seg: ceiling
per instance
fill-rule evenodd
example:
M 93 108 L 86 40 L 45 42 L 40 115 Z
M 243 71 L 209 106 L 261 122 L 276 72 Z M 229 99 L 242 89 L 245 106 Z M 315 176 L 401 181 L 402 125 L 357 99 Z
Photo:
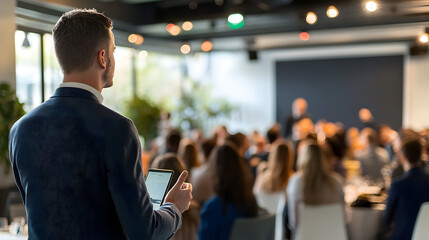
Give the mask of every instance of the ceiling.
M 429 25 L 429 0 L 392 0 L 378 1 L 379 5 L 378 10 L 372 13 L 365 11 L 363 0 L 238 0 L 38 0 L 18 0 L 16 14 L 19 28 L 37 29 L 41 31 L 50 31 L 53 25 L 62 13 L 73 8 L 95 8 L 113 19 L 116 31 L 120 32 L 119 40 L 124 44 L 129 44 L 126 40 L 129 33 L 140 33 L 145 39 L 143 45 L 134 47 L 143 48 L 150 46 L 161 49 L 175 49 L 185 41 L 196 45 L 207 39 L 213 40 L 215 50 L 256 50 L 345 44 L 389 42 L 414 42 L 418 35 L 425 31 L 425 27 Z M 195 27 L 190 31 L 183 31 L 177 36 L 170 35 L 165 29 L 166 24 L 171 23 L 180 24 L 185 21 L 192 21 Z M 242 29 L 231 30 L 228 26 L 226 19 L 230 13 L 240 13 L 244 15 L 245 25 Z M 314 11 L 318 16 L 317 24 L 309 25 L 305 20 L 305 14 L 309 11 Z M 339 11 L 339 16 L 333 19 L 326 17 L 326 9 L 333 4 Z M 311 37 L 309 41 L 301 41 L 297 34 L 302 31 L 308 31 Z

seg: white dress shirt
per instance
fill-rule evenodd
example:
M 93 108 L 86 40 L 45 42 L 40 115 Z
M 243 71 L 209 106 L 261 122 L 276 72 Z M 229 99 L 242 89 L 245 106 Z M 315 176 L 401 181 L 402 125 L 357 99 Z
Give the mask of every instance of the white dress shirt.
M 94 95 L 96 96 L 96 97 L 99 101 L 101 104 L 103 101 L 103 97 L 99 91 L 92 87 L 86 84 L 74 82 L 68 82 L 64 83 L 61 83 L 59 87 L 69 87 L 78 88 L 86 90 L 90 92 Z

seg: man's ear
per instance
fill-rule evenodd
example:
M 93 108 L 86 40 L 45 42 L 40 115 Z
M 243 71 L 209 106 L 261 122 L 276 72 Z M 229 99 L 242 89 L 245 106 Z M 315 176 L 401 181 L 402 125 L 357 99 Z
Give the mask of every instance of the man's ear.
M 97 52 L 97 61 L 100 67 L 104 69 L 106 69 L 107 65 L 106 58 L 106 52 L 104 49 Z

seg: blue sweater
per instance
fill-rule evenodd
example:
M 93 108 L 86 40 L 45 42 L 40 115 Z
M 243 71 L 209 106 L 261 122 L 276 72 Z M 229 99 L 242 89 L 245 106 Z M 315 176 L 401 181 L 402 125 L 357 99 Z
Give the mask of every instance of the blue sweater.
M 235 205 L 231 203 L 227 203 L 227 210 L 225 214 L 223 212 L 223 204 L 221 198 L 216 195 L 205 202 L 201 210 L 200 215 L 201 220 L 198 233 L 198 238 L 201 240 L 225 240 L 229 239 L 230 232 L 234 221 L 238 218 L 242 218 L 246 217 L 244 209 L 237 209 Z

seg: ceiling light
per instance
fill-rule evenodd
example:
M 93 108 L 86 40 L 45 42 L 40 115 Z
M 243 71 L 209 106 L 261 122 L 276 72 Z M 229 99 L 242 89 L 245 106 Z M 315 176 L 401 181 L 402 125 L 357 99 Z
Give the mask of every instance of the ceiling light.
M 205 52 L 208 52 L 212 50 L 213 46 L 212 42 L 207 40 L 205 41 L 201 44 L 201 50 Z
M 244 19 L 243 15 L 239 13 L 235 13 L 228 16 L 228 26 L 232 29 L 238 29 L 243 27 L 244 25 Z
M 189 44 L 186 43 L 182 45 L 180 49 L 181 53 L 186 55 L 187 54 L 191 51 L 191 48 Z
M 326 13 L 329 18 L 333 18 L 337 17 L 339 13 L 336 7 L 335 6 L 332 6 L 328 7 L 328 8 Z
M 369 12 L 373 12 L 376 11 L 378 6 L 376 2 L 374 1 L 370 1 L 366 2 L 365 6 L 366 8 Z
M 181 30 L 181 29 L 178 25 L 170 23 L 170 25 L 169 23 L 166 27 L 167 33 L 168 31 L 171 35 L 175 36 L 179 34 L 180 34 Z
M 429 37 L 428 33 L 424 33 L 419 37 L 419 41 L 422 43 L 428 43 L 429 41 Z
M 302 32 L 299 34 L 299 38 L 303 41 L 308 41 L 310 38 L 310 36 L 308 32 Z
M 184 31 L 188 31 L 192 30 L 193 26 L 192 22 L 188 21 L 186 21 L 182 24 L 182 28 Z
M 309 24 L 313 24 L 317 22 L 317 15 L 313 12 L 308 12 L 306 16 L 306 22 Z
M 145 50 L 141 50 L 143 51 L 140 51 L 138 55 L 140 57 L 138 58 L 145 59 L 148 57 L 148 52 Z
M 129 42 L 134 44 L 137 40 L 137 35 L 135 34 L 130 34 L 128 38 L 128 40 Z
M 144 41 L 144 39 L 142 35 L 138 34 L 130 34 L 128 38 L 128 40 L 129 42 L 134 44 L 137 45 L 141 45 Z

